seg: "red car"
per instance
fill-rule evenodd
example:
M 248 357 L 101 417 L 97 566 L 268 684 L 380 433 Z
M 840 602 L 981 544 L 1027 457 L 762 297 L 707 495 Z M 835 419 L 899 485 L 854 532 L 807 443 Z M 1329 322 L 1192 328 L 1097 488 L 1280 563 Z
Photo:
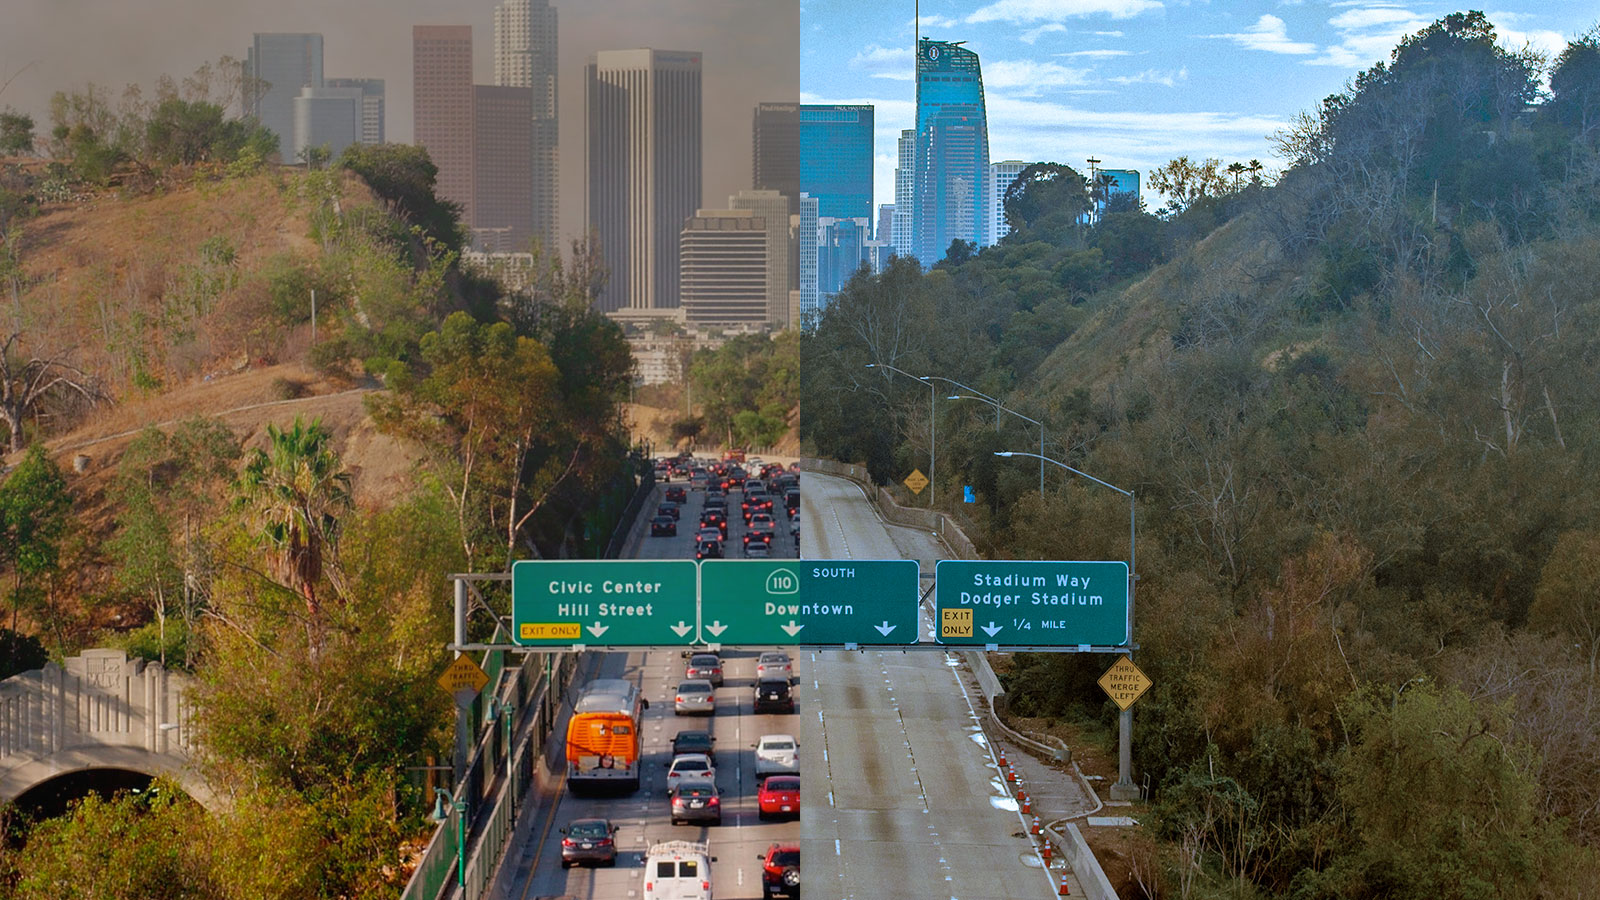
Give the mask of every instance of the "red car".
M 798 897 L 800 893 L 800 849 L 798 843 L 772 843 L 765 853 L 758 856 L 762 863 L 763 896 L 768 899 L 778 895 Z
M 758 792 L 759 818 L 764 819 L 775 817 L 798 817 L 800 813 L 800 778 L 796 775 L 772 775 L 763 781 Z

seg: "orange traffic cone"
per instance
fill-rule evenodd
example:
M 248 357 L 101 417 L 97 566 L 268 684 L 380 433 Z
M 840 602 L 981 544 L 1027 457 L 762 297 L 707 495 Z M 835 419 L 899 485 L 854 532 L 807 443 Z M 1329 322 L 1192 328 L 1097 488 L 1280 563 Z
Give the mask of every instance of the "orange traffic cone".
M 1036 835 L 1041 834 L 1041 824 L 1038 816 L 1034 816 L 1032 819 L 1031 834 Z
M 1022 804 L 1021 812 L 1025 815 L 1031 814 L 1031 798 L 1024 792 L 1019 792 Z
M 1014 769 L 1007 765 L 1007 783 L 1015 783 L 1017 779 Z
M 1063 872 L 1061 883 L 1058 893 L 1058 896 L 1066 896 L 1070 895 L 1070 892 L 1067 879 L 1067 873 Z
M 1048 869 L 1052 861 L 1053 849 L 1053 845 L 1051 841 L 1047 840 L 1042 843 L 1041 852 L 1043 860 Z
M 1003 749 L 997 747 L 998 763 L 1001 767 L 1007 766 L 1007 760 Z

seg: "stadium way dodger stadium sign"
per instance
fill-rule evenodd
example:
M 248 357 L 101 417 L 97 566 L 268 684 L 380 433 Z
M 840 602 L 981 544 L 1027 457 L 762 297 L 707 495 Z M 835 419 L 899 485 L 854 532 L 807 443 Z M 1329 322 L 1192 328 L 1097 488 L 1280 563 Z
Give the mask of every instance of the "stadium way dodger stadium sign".
M 1128 568 L 1125 562 L 944 560 L 937 563 L 935 585 L 938 642 L 947 644 L 1061 646 L 1119 646 L 1128 644 Z

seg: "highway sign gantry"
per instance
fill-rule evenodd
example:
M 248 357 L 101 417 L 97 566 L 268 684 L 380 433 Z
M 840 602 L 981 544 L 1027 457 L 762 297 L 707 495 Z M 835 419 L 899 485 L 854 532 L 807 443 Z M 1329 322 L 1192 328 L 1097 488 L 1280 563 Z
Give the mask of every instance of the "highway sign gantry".
M 935 583 L 936 639 L 941 644 L 1039 646 L 1125 646 L 1129 644 L 1128 566 L 1125 562 L 953 560 L 937 562 Z
M 698 566 L 694 560 L 521 560 L 512 565 L 513 643 L 527 647 L 587 645 L 633 646 L 692 645 L 697 639 Z
M 913 560 L 712 560 L 701 561 L 701 638 L 707 643 L 792 645 L 796 644 L 889 645 L 917 644 L 918 639 L 919 565 Z

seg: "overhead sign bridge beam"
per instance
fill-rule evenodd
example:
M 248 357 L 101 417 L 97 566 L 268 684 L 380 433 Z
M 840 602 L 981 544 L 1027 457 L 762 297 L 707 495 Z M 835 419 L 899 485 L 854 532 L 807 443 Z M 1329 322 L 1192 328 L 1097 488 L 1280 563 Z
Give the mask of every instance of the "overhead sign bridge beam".
M 921 590 L 919 564 L 913 560 L 524 560 L 512 568 L 512 648 L 526 650 L 711 647 L 715 646 L 940 649 L 952 647 L 1067 652 L 1122 652 L 1129 651 L 1127 565 L 1120 562 L 941 561 L 936 568 L 932 639 L 920 633 Z M 464 650 L 490 646 L 460 642 L 451 649 Z

